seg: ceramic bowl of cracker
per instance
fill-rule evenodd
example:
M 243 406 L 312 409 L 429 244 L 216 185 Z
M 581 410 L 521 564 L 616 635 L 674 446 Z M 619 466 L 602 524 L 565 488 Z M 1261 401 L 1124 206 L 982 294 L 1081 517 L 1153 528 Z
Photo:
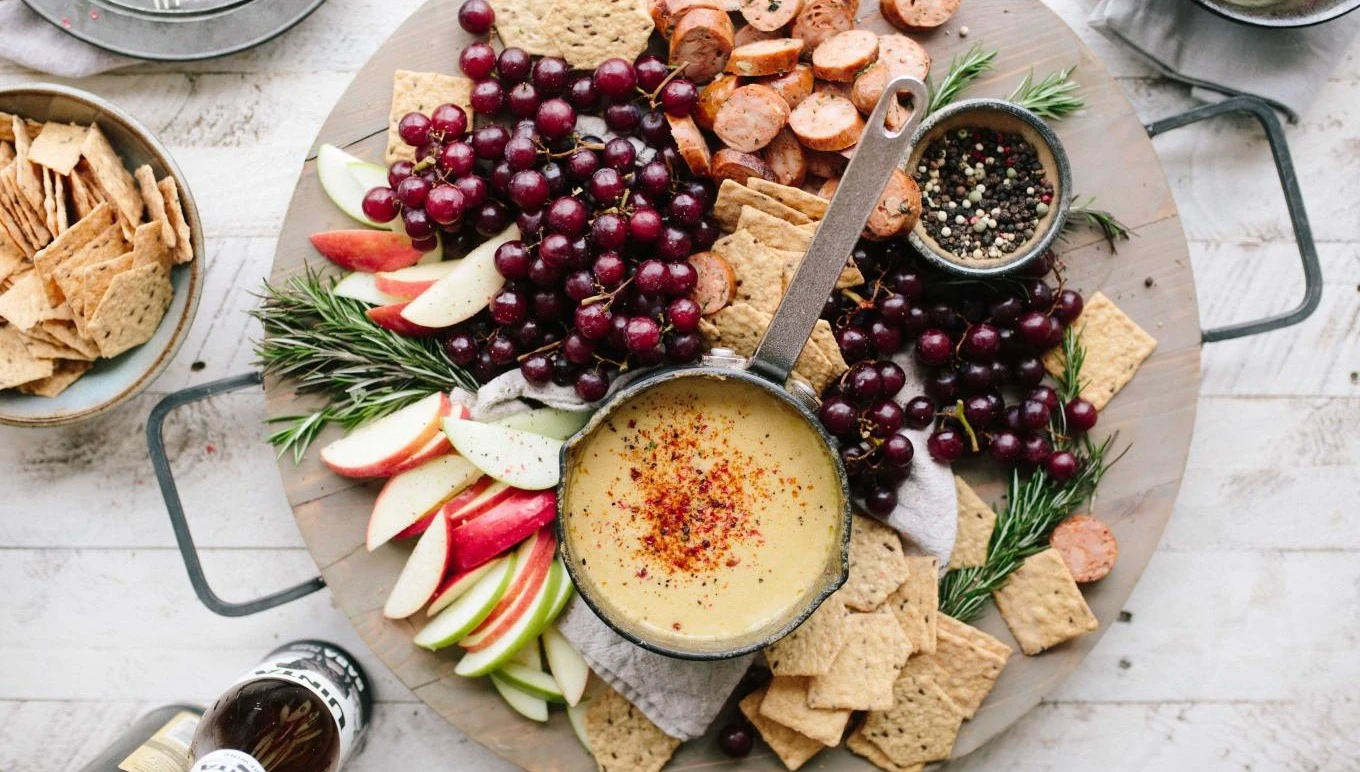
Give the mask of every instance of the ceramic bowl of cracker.
M 63 86 L 42 84 L 0 88 L 0 424 L 35 427 L 64 425 L 92 418 L 134 398 L 164 370 L 185 339 L 199 302 L 203 280 L 203 246 L 200 220 L 183 175 L 158 140 L 126 112 L 91 94 Z

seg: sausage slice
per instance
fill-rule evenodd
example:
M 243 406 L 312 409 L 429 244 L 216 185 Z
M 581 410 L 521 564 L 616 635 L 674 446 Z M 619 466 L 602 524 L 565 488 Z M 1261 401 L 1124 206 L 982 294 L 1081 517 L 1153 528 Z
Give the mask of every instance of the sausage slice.
M 847 99 L 823 93 L 814 93 L 804 100 L 790 114 L 788 121 L 790 127 L 804 145 L 813 150 L 841 150 L 855 144 L 863 131 L 864 122 L 855 106 Z
M 958 10 L 961 0 L 880 0 L 880 9 L 883 17 L 896 26 L 909 30 L 923 30 L 936 28 L 948 21 Z
M 713 131 L 726 145 L 741 152 L 752 153 L 766 146 L 789 121 L 790 109 L 782 97 L 770 87 L 758 84 L 750 84 L 736 89 L 719 110 L 714 122 Z
M 738 47 L 762 40 L 767 40 L 779 38 L 787 36 L 781 31 L 775 31 L 767 32 L 759 30 L 748 24 L 737 29 L 735 36 L 735 43 Z
M 668 38 L 672 35 L 675 26 L 679 19 L 688 11 L 695 8 L 707 8 L 717 10 L 724 10 L 719 0 L 655 0 L 651 4 L 650 11 L 656 29 L 663 37 Z
M 693 297 L 700 307 L 701 315 L 707 316 L 716 313 L 729 304 L 736 291 L 736 277 L 732 267 L 724 257 L 712 252 L 700 252 L 689 256 L 688 261 L 697 273 L 697 281 L 693 293 Z
M 871 114 L 890 79 L 890 71 L 888 65 L 881 60 L 876 62 L 859 74 L 854 80 L 850 94 L 850 100 L 865 117 Z
M 813 91 L 814 85 L 814 78 L 811 66 L 806 64 L 796 64 L 793 69 L 786 73 L 765 77 L 758 82 L 775 90 L 785 101 L 791 109 L 795 107 Z
M 666 114 L 677 149 L 692 173 L 698 176 L 708 176 L 711 171 L 711 155 L 705 139 L 692 117 L 677 117 Z
M 804 44 L 802 40 L 794 38 L 777 38 L 749 43 L 732 51 L 726 66 L 728 72 L 747 77 L 771 75 L 790 71 L 797 63 Z
M 719 76 L 701 90 L 699 97 L 692 115 L 698 125 L 706 130 L 712 130 L 718 111 L 740 84 L 739 80 L 735 75 L 724 74 Z
M 683 75 L 695 83 L 706 83 L 723 70 L 734 47 L 734 29 L 729 16 L 723 11 L 707 8 L 695 8 L 686 12 L 675 26 L 669 48 L 669 63 L 676 67 L 683 67 Z
M 1089 515 L 1077 515 L 1066 519 L 1056 527 L 1050 537 L 1050 545 L 1057 550 L 1076 581 L 1082 583 L 1098 581 L 1109 574 L 1117 561 L 1118 553 L 1117 541 L 1108 527 L 1101 521 Z
M 821 178 L 838 178 L 848 163 L 848 158 L 836 152 L 807 150 L 805 157 L 808 166 L 807 171 L 809 176 Z
M 884 190 L 869 217 L 862 234 L 864 238 L 875 241 L 881 241 L 909 230 L 915 226 L 921 212 L 921 198 L 919 188 L 913 179 L 900 170 L 895 168 Z M 838 186 L 838 179 L 832 178 L 822 185 L 817 195 L 830 199 Z
M 816 48 L 827 39 L 840 32 L 848 31 L 855 28 L 855 9 L 848 0 L 805 0 L 803 7 L 795 19 L 792 31 L 792 35 L 805 41 L 802 57 L 810 59 Z
M 723 179 L 729 179 L 744 185 L 750 177 L 758 177 L 771 181 L 776 181 L 776 175 L 767 162 L 759 156 L 742 152 L 729 148 L 722 148 L 712 155 L 711 166 L 711 178 L 719 185 Z
M 889 79 L 906 75 L 925 81 L 930 71 L 931 58 L 928 52 L 918 43 L 907 36 L 895 33 L 879 36 L 879 45 L 878 60 L 887 66 Z
M 781 28 L 792 22 L 802 8 L 802 0 L 745 0 L 741 7 L 741 12 L 748 25 L 760 31 L 772 32 Z
M 857 29 L 838 33 L 827 39 L 815 49 L 811 58 L 816 77 L 831 81 L 842 82 L 853 81 L 858 73 L 877 59 L 879 46 L 878 36 L 867 30 Z
M 806 154 L 801 144 L 790 130 L 785 128 L 763 149 L 762 155 L 775 175 L 775 181 L 782 185 L 800 187 L 806 179 L 807 171 Z

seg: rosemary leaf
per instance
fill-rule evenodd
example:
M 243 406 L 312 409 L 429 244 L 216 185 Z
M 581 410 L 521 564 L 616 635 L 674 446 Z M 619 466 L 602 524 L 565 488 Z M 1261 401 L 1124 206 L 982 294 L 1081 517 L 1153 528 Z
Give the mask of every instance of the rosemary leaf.
M 1110 212 L 1094 208 L 1095 198 L 1091 197 L 1083 201 L 1074 195 L 1064 227 L 1064 233 L 1083 225 L 1099 228 L 1113 252 L 1117 252 L 1117 241 L 1129 239 L 1134 233 Z
M 1075 69 L 1075 65 L 1068 68 L 1051 72 L 1038 82 L 1033 82 L 1033 70 L 1029 72 L 1008 99 L 1012 103 L 1025 107 L 1041 117 L 1056 120 L 1060 120 L 1085 107 L 1085 102 L 1076 92 L 1080 86 L 1069 78 Z
M 1084 363 L 1085 349 L 1080 340 L 1079 332 L 1069 325 L 1064 329 L 1061 343 L 1064 361 L 1064 371 L 1057 377 L 1059 400 L 1064 405 L 1079 396 L 1083 383 L 1080 376 Z
M 996 50 L 984 50 L 980 44 L 976 44 L 965 53 L 952 59 L 947 73 L 937 86 L 930 89 L 931 94 L 927 114 L 933 113 L 957 100 L 965 90 L 982 75 L 992 69 L 997 54 Z

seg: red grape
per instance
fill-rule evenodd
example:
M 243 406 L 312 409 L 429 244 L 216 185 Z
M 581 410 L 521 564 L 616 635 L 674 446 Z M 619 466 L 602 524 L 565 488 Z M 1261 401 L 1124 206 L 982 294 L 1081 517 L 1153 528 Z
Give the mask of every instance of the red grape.
M 1036 431 L 1044 429 L 1049 423 L 1051 412 L 1047 405 L 1037 400 L 1027 399 L 1021 403 L 1019 417 L 1021 428 Z
M 927 394 L 941 403 L 951 403 L 957 398 L 960 388 L 958 372 L 950 370 L 941 370 L 932 374 L 927 380 L 925 386 Z
M 849 362 L 858 362 L 869 356 L 871 343 L 870 339 L 864 331 L 855 327 L 848 327 L 836 331 L 835 336 L 843 357 Z
M 591 272 L 586 270 L 577 270 L 568 275 L 564 283 L 564 290 L 567 296 L 573 300 L 579 302 L 596 294 L 596 289 Z
M 674 226 L 666 226 L 662 230 L 656 246 L 657 255 L 663 260 L 674 261 L 682 260 L 691 254 L 692 241 L 687 231 Z
M 547 384 L 552 378 L 552 368 L 551 361 L 546 354 L 539 353 L 528 356 L 521 364 L 521 372 L 527 381 L 534 384 Z
M 667 211 L 669 220 L 677 225 L 691 227 L 697 225 L 704 216 L 704 206 L 702 201 L 691 193 L 681 191 L 672 198 Z
M 901 406 L 891 399 L 885 399 L 876 403 L 866 411 L 865 418 L 871 425 L 871 434 L 876 437 L 885 438 L 895 434 L 904 425 L 904 412 Z
M 592 362 L 594 358 L 594 344 L 578 332 L 573 331 L 567 335 L 563 341 L 562 352 L 567 359 L 574 364 L 583 365 Z
M 1026 398 L 1041 402 L 1051 411 L 1058 409 L 1061 403 L 1058 395 L 1056 391 L 1050 387 L 1046 386 L 1038 386 L 1030 391 Z
M 638 129 L 640 121 L 640 111 L 636 106 L 630 103 L 610 104 L 605 110 L 603 116 L 607 126 L 613 131 L 622 135 L 632 134 Z
M 499 161 L 503 156 L 505 148 L 510 138 L 509 132 L 503 126 L 496 124 L 490 124 L 476 130 L 472 135 L 471 145 L 477 157 L 484 160 Z
M 396 195 L 392 188 L 379 186 L 373 188 L 366 193 L 362 201 L 361 207 L 366 217 L 376 222 L 382 223 L 391 222 L 399 213 L 399 203 Z
M 720 234 L 719 230 L 715 223 L 709 219 L 703 219 L 693 229 L 692 234 L 693 248 L 697 251 L 705 250 L 711 247 L 716 241 Z
M 475 231 L 485 237 L 490 237 L 498 234 L 510 225 L 510 213 L 504 205 L 497 201 L 492 200 L 484 203 L 477 208 L 473 223 Z
M 1004 465 L 1013 465 L 1021 458 L 1022 450 L 1022 444 L 1018 435 L 1011 431 L 1002 431 L 992 434 L 988 449 L 989 455 L 996 461 Z
M 461 51 L 459 58 L 460 69 L 467 77 L 475 81 L 482 81 L 490 77 L 495 67 L 496 61 L 496 53 L 490 45 L 482 41 L 478 41 L 470 44 Z
M 499 245 L 494 255 L 494 262 L 498 272 L 506 278 L 515 280 L 522 279 L 528 276 L 532 258 L 528 249 L 522 241 L 512 240 Z
M 905 384 L 906 376 L 902 368 L 890 360 L 876 362 L 875 366 L 881 379 L 882 395 L 886 397 L 892 397 L 898 394 Z
M 959 458 L 965 450 L 965 441 L 963 435 L 958 431 L 950 427 L 944 427 L 931 434 L 927 441 L 927 449 L 933 459 L 941 463 L 951 463 Z
M 519 47 L 507 47 L 500 52 L 497 61 L 497 72 L 503 82 L 510 83 L 517 83 L 526 79 L 529 75 L 532 62 L 528 53 Z
M 676 297 L 689 295 L 697 285 L 698 275 L 697 270 L 688 262 L 682 260 L 666 264 L 667 275 L 664 284 L 664 293 L 670 296 Z
M 632 353 L 641 353 L 653 348 L 660 342 L 660 328 L 656 321 L 648 317 L 637 316 L 632 318 L 628 321 L 624 336 L 626 346 Z
M 900 433 L 896 433 L 886 439 L 882 447 L 884 460 L 892 466 L 900 468 L 908 466 L 914 458 L 914 446 L 909 437 Z
M 558 57 L 543 57 L 534 63 L 532 70 L 532 81 L 539 93 L 549 96 L 554 96 L 560 93 L 566 88 L 570 69 L 569 65 L 562 59 Z
M 1022 452 L 1021 457 L 1024 463 L 1035 466 L 1044 462 L 1053 451 L 1048 439 L 1040 433 L 1027 435 L 1022 441 Z
M 467 113 L 459 106 L 454 104 L 446 103 L 438 106 L 431 112 L 431 130 L 439 134 L 445 142 L 460 139 L 468 129 L 469 123 Z
M 413 147 L 418 147 L 425 144 L 429 139 L 431 124 L 430 118 L 419 112 L 409 112 L 401 118 L 398 124 L 398 132 L 404 143 Z
M 1088 432 L 1097 424 L 1098 412 L 1091 402 L 1081 398 L 1075 398 L 1071 401 L 1064 408 L 1067 428 L 1071 432 Z
M 478 81 L 473 87 L 469 99 L 470 104 L 477 113 L 489 116 L 499 112 L 504 103 L 505 96 L 503 88 L 499 82 L 491 79 Z
M 896 507 L 898 500 L 896 491 L 889 487 L 883 486 L 875 486 L 864 496 L 864 505 L 866 510 L 879 517 L 886 517 L 891 514 Z
M 1018 329 L 1023 340 L 1026 344 L 1036 349 L 1047 348 L 1050 332 L 1048 317 L 1037 311 L 1028 311 L 1018 319 Z
M 1045 374 L 1045 370 L 1041 360 L 1036 357 L 1030 356 L 1020 358 L 1014 362 L 1011 368 L 1011 377 L 1017 386 L 1033 386 L 1039 383 Z
M 697 332 L 692 331 L 675 334 L 669 338 L 666 344 L 667 355 L 670 361 L 679 364 L 691 362 L 699 358 L 703 351 L 703 339 Z
M 666 264 L 658 260 L 653 259 L 644 261 L 638 266 L 634 274 L 634 284 L 640 292 L 649 295 L 657 295 L 663 292 L 667 281 L 668 275 Z
M 578 396 L 585 402 L 593 402 L 603 399 L 608 392 L 609 383 L 607 377 L 601 372 L 597 370 L 587 370 L 577 376 L 574 387 Z
M 511 202 L 524 211 L 536 211 L 542 208 L 548 199 L 549 191 L 547 181 L 540 172 L 532 170 L 516 171 L 509 181 L 507 193 Z
M 622 215 L 612 212 L 606 212 L 597 216 L 591 224 L 591 238 L 596 248 L 603 250 L 616 250 L 622 248 L 627 240 L 628 233 L 627 222 Z M 584 217 L 584 207 L 582 209 Z
M 426 239 L 434 235 L 434 224 L 423 209 L 406 209 L 402 214 L 404 229 L 407 235 L 413 239 Z
M 572 153 L 567 159 L 567 173 L 574 181 L 583 182 L 589 179 L 601 166 L 600 156 L 594 151 L 583 148 Z
M 606 335 L 609 331 L 612 315 L 602 302 L 594 304 L 579 306 L 574 313 L 575 329 L 584 337 L 589 340 L 598 340 Z
M 874 402 L 882 396 L 882 380 L 875 366 L 868 362 L 860 362 L 851 367 L 842 378 L 840 383 L 845 396 L 858 404 L 865 405 Z
M 639 137 L 648 145 L 655 148 L 665 147 L 673 143 L 671 128 L 662 111 L 652 110 L 644 113 L 638 121 L 637 132 Z
M 512 136 L 507 142 L 502 155 L 511 168 L 517 171 L 530 169 L 537 160 L 537 148 L 534 142 L 526 136 Z
M 1024 287 L 1026 304 L 1029 309 L 1045 313 L 1049 311 L 1053 303 L 1053 291 L 1042 279 L 1033 279 L 1025 282 Z
M 605 165 L 622 173 L 626 173 L 632 170 L 636 156 L 636 150 L 630 141 L 620 136 L 607 142 L 602 153 L 602 158 Z
M 588 185 L 588 191 L 598 204 L 605 207 L 614 206 L 619 200 L 625 191 L 624 181 L 619 172 L 611 168 L 606 167 L 598 170 L 592 175 Z
M 572 260 L 571 239 L 566 235 L 558 233 L 548 233 L 541 241 L 539 247 L 539 257 L 550 266 L 556 269 L 562 269 Z
M 1024 304 L 1016 297 L 1010 296 L 993 301 L 989 309 L 990 317 L 995 324 L 1003 326 L 1010 326 L 1015 324 L 1024 310 Z
M 446 354 L 452 362 L 461 366 L 469 365 L 476 359 L 478 352 L 477 344 L 473 335 L 467 332 L 459 332 L 449 336 L 442 342 Z
M 437 223 L 441 225 L 449 225 L 459 220 L 465 212 L 466 204 L 463 194 L 455 187 L 449 184 L 442 184 L 433 188 L 426 197 L 425 208 L 430 217 Z
M 633 66 L 638 88 L 647 93 L 653 93 L 662 83 L 670 72 L 664 61 L 655 56 L 647 55 L 642 55 L 635 60 Z
M 1067 451 L 1057 451 L 1048 456 L 1044 463 L 1045 469 L 1049 477 L 1058 482 L 1065 482 L 1075 475 L 1080 465 L 1075 455 Z
M 626 273 L 626 264 L 616 251 L 605 251 L 597 256 L 592 267 L 592 272 L 596 280 L 606 289 L 611 289 L 622 283 Z
M 677 117 L 684 117 L 690 115 L 697 103 L 698 91 L 695 85 L 690 81 L 683 78 L 676 78 L 662 87 L 660 95 L 660 102 L 667 114 Z
M 471 146 L 461 141 L 456 141 L 445 145 L 436 157 L 436 161 L 438 168 L 449 176 L 455 179 L 468 175 L 472 172 L 476 161 L 476 155 Z
M 464 194 L 465 204 L 468 210 L 479 207 L 486 202 L 489 193 L 487 182 L 483 178 L 473 175 L 469 175 L 458 178 L 453 184 Z
M 396 188 L 396 197 L 406 209 L 419 209 L 423 208 L 426 198 L 432 187 L 428 181 L 421 177 L 412 176 L 403 180 Z
M 584 230 L 588 214 L 585 206 L 580 199 L 573 196 L 566 196 L 555 200 L 548 206 L 545 225 L 549 231 L 564 234 L 568 236 L 576 236 Z
M 990 365 L 973 362 L 964 362 L 959 367 L 958 371 L 961 387 L 967 393 L 974 394 L 986 391 L 993 386 L 992 379 L 992 369 Z
M 501 325 L 517 324 L 528 317 L 528 300 L 523 294 L 515 291 L 505 290 L 495 296 L 490 305 L 491 318 Z
M 597 107 L 599 100 L 599 95 L 590 76 L 586 75 L 580 75 L 570 81 L 567 92 L 567 97 L 572 106 L 582 112 L 591 112 Z
M 596 68 L 593 75 L 593 81 L 596 88 L 603 95 L 611 99 L 620 101 L 629 99 L 633 96 L 637 81 L 632 65 L 620 58 L 610 58 L 600 63 Z
M 936 329 L 930 329 L 923 332 L 917 337 L 916 346 L 917 357 L 925 364 L 934 367 L 940 366 L 948 362 L 953 352 L 952 344 L 948 335 L 943 331 Z
M 511 113 L 518 118 L 528 118 L 535 115 L 540 103 L 539 95 L 533 85 L 527 82 L 520 82 L 511 87 L 506 97 L 506 103 Z
M 458 12 L 458 20 L 461 27 L 467 32 L 478 35 L 487 33 L 491 28 L 495 20 L 494 10 L 487 0 L 465 0 Z
M 389 167 L 387 176 L 389 187 L 395 188 L 401 181 L 411 176 L 414 172 L 414 162 L 407 160 L 400 160 L 395 162 Z
M 981 323 L 971 328 L 965 333 L 960 352 L 967 358 L 977 362 L 990 362 L 998 355 L 1000 347 L 1000 338 L 998 328 L 986 323 Z
M 671 301 L 667 307 L 666 316 L 671 325 L 679 332 L 690 332 L 697 329 L 701 316 L 701 308 L 696 301 L 688 297 L 678 297 Z
M 644 165 L 638 171 L 636 177 L 636 184 L 644 191 L 655 195 L 664 193 L 668 191 L 671 183 L 671 175 L 669 169 L 662 163 L 653 161 Z M 670 206 L 674 207 L 674 198 Z M 699 212 L 702 217 L 702 205 Z M 696 223 L 687 223 L 691 225 Z
M 557 140 L 567 137 L 575 127 L 576 119 L 576 111 L 566 100 L 559 98 L 553 98 L 540 103 L 535 115 L 535 125 L 541 134 L 551 140 Z
M 895 352 L 902 346 L 902 335 L 900 329 L 877 319 L 870 323 L 869 334 L 875 347 L 880 354 L 885 356 Z
M 823 401 L 819 413 L 821 422 L 828 432 L 839 437 L 858 437 L 858 411 L 849 401 L 842 397 L 829 397 Z

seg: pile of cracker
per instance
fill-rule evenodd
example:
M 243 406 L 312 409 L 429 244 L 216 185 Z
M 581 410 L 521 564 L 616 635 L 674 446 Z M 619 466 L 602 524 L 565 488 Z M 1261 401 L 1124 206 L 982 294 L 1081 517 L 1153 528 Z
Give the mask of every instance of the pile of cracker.
M 518 47 L 534 55 L 562 57 L 575 69 L 592 69 L 606 59 L 619 57 L 631 62 L 645 50 L 654 27 L 647 0 L 494 0 L 497 33 L 506 47 Z
M 732 180 L 723 180 L 714 204 L 714 219 L 726 234 L 709 249 L 729 265 L 737 282 L 729 304 L 701 320 L 700 329 L 710 347 L 728 348 L 744 356 L 751 356 L 768 326 L 793 275 L 805 255 L 829 201 L 803 190 L 751 177 L 745 186 Z M 818 320 L 794 371 L 820 393 L 848 368 L 827 320 Z M 839 288 L 857 286 L 866 280 L 853 263 L 848 263 L 835 286 Z
M 172 266 L 193 260 L 191 237 L 173 177 L 157 180 L 149 165 L 130 173 L 99 127 L 49 122 L 44 125 L 0 112 L 0 322 L 0 387 L 48 397 L 56 396 L 89 371 L 98 358 L 112 358 L 152 338 L 174 295 L 170 277 Z

